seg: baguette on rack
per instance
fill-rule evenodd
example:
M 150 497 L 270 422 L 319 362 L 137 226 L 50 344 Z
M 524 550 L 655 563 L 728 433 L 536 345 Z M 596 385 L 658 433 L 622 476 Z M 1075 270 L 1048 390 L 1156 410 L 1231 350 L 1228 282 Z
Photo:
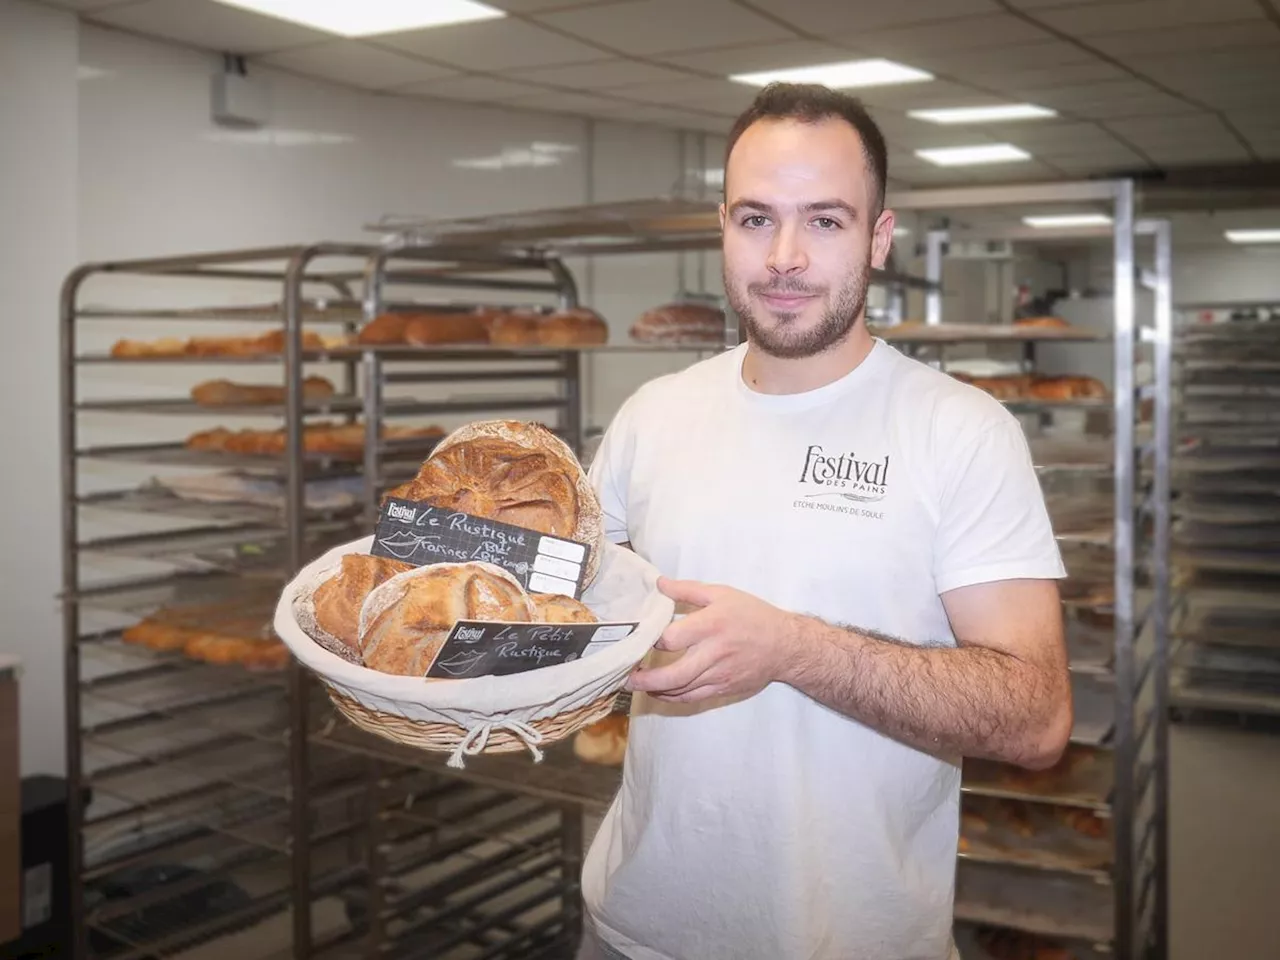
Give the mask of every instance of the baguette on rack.
M 362 327 L 357 336 L 357 343 L 364 345 L 402 344 L 404 341 L 407 318 L 404 314 L 385 313 L 378 316 Z
M 202 382 L 191 389 L 191 399 L 202 406 L 242 406 L 283 404 L 286 399 L 285 388 L 280 386 L 240 384 L 224 379 L 217 379 Z M 304 402 L 319 403 L 331 398 L 335 391 L 333 384 L 324 377 L 312 376 L 305 379 L 302 386 Z
M 409 317 L 404 327 L 404 342 L 414 346 L 431 346 L 457 344 L 484 343 L 489 339 L 487 319 L 483 314 L 466 312 L 418 314 Z

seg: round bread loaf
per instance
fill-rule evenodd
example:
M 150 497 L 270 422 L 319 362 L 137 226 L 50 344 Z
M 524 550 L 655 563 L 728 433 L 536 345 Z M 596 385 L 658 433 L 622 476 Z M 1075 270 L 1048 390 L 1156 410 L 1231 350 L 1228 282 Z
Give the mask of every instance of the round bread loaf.
M 314 613 L 317 630 L 313 637 L 322 647 L 354 663 L 361 663 L 359 651 L 359 616 L 364 601 L 374 589 L 394 576 L 414 569 L 413 565 L 392 559 L 362 554 L 346 554 L 341 559 L 341 569 L 317 588 L 313 596 Z
M 540 318 L 537 314 L 522 312 L 512 312 L 494 317 L 488 325 L 488 333 L 490 344 L 497 346 L 528 346 L 538 343 L 538 326 Z
M 591 583 L 598 568 L 602 546 L 603 519 L 599 501 L 572 449 L 546 427 L 536 423 L 517 421 L 479 421 L 460 428 L 440 441 L 412 481 L 390 491 L 388 495 L 413 501 L 420 501 L 590 545 L 585 584 Z
M 517 579 L 495 565 L 485 563 L 443 564 L 417 568 L 394 577 L 382 584 L 367 597 L 360 614 L 359 645 L 365 666 L 388 674 L 423 677 L 458 620 L 531 622 L 534 607 Z
M 599 620 L 586 605 L 575 599 L 564 595 L 535 593 L 530 595 L 534 608 L 534 620 L 539 622 L 554 623 L 595 623 Z
M 582 308 L 554 313 L 544 318 L 536 327 L 537 342 L 544 346 L 583 346 L 604 344 L 608 339 L 608 327 L 604 320 L 594 311 Z
M 648 343 L 684 343 L 697 342 L 718 343 L 724 339 L 725 316 L 723 311 L 709 305 L 693 303 L 673 303 L 651 309 L 642 314 L 633 325 L 630 332 L 633 339 Z
M 612 766 L 621 765 L 624 761 L 629 731 L 629 718 L 623 714 L 612 714 L 581 730 L 576 734 L 574 742 L 574 752 L 581 759 L 588 762 Z

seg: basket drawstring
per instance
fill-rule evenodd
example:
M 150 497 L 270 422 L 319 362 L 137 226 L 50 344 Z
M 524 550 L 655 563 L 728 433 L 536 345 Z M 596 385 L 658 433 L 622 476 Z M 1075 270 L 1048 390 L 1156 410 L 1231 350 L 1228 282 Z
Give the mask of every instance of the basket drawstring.
M 535 763 L 543 761 L 544 753 L 536 746 L 545 740 L 540 732 L 529 724 L 516 720 L 508 720 L 494 723 L 484 722 L 470 729 L 467 734 L 454 749 L 446 766 L 455 769 L 465 768 L 464 756 L 474 756 L 482 752 L 487 744 L 490 734 L 495 730 L 506 729 L 519 738 L 530 751 Z

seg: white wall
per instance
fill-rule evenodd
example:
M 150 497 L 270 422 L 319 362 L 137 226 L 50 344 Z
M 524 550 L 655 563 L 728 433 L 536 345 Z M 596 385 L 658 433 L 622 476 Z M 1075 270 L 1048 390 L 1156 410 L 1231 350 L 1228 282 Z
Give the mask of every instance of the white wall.
M 58 294 L 62 279 L 76 260 L 76 23 L 73 15 L 22 0 L 0 0 L 0 298 L 4 347 L 0 355 L 0 449 L 4 449 L 3 490 L 0 499 L 0 539 L 5 555 L 0 583 L 0 650 L 19 654 L 24 662 L 21 684 L 21 748 L 23 771 L 60 771 L 63 765 L 62 680 L 62 640 L 56 596 L 60 588 L 58 468 Z
M 59 282 L 77 262 L 326 240 L 372 241 L 362 227 L 385 213 L 461 215 L 667 194 L 680 177 L 681 139 L 688 163 L 720 155 L 716 138 L 558 116 L 375 95 L 254 67 L 270 89 L 270 131 L 242 135 L 220 129 L 209 120 L 209 80 L 220 58 L 78 23 L 72 16 L 21 0 L 0 0 L 0 154 L 8 251 L 0 262 L 0 288 L 13 311 L 0 379 L 9 401 L 4 450 L 22 469 L 9 471 L 0 517 L 11 560 L 2 581 L 10 625 L 1 644 L 24 655 L 24 770 L 62 769 L 60 623 L 54 598 L 60 582 L 58 524 L 56 305 Z M 677 256 L 616 259 L 577 268 L 580 285 L 610 322 L 614 339 L 621 340 L 639 311 L 676 293 L 680 275 Z M 645 378 L 687 363 L 687 356 L 630 364 L 607 359 L 588 371 L 588 422 L 604 425 L 625 396 Z M 81 387 L 91 394 L 173 395 L 173 374 L 138 372 L 86 371 Z M 558 145 L 555 164 L 486 169 L 458 163 L 528 149 L 534 143 Z M 86 302 L 109 302 L 128 289 L 130 304 L 157 297 L 136 285 L 101 281 L 84 289 Z M 717 258 L 685 257 L 686 286 L 720 286 Z M 160 336 L 159 327 L 140 323 L 127 328 L 107 326 L 87 332 L 87 345 L 105 346 L 120 335 Z M 111 435 L 169 429 L 185 433 L 196 425 L 122 423 L 116 418 Z M 97 487 L 102 471 L 87 471 L 86 484 Z M 262 299 L 261 287 L 245 297 Z

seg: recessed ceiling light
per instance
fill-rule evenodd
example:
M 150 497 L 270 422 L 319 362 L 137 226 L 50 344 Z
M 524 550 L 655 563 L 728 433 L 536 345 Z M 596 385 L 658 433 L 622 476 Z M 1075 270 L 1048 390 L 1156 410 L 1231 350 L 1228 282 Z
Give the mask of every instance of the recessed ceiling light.
M 1280 228 L 1268 228 L 1266 229 L 1238 229 L 1225 231 L 1225 238 L 1231 242 L 1243 244 L 1252 243 L 1280 243 Z
M 918 157 L 940 166 L 955 166 L 997 163 L 1030 160 L 1031 154 L 1011 144 L 985 144 L 979 145 L 958 147 L 923 149 L 914 152 Z
M 988 106 L 924 109 L 908 111 L 908 115 L 914 118 L 942 125 L 1009 121 L 1053 117 L 1057 115 L 1053 110 L 1029 104 L 1005 104 Z
M 1112 222 L 1111 218 L 1104 214 L 1091 213 L 1089 214 L 1078 214 L 1035 216 L 1028 216 L 1023 218 L 1023 223 L 1029 226 L 1037 228 L 1063 228 L 1108 225 Z
M 883 59 L 869 59 L 732 75 L 728 79 L 740 83 L 761 86 L 774 82 L 815 83 L 838 89 L 875 86 L 933 80 L 933 76 L 924 71 Z
M 506 16 L 503 11 L 473 0 L 361 0 L 355 3 L 348 0 L 218 0 L 218 2 L 346 37 L 354 37 L 406 31 L 482 20 Z

